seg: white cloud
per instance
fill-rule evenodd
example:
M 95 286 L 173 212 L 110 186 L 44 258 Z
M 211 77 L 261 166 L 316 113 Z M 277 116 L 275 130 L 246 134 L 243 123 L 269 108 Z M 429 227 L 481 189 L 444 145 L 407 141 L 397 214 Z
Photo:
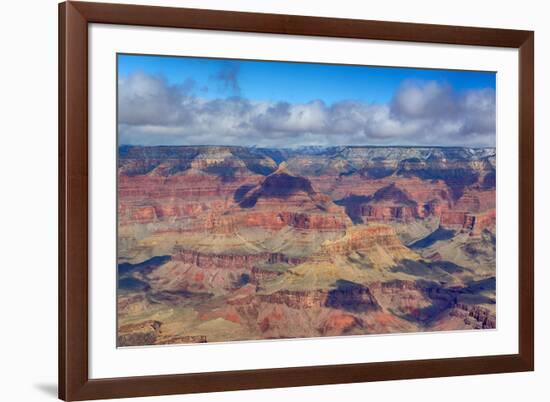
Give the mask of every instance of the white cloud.
M 389 104 L 370 104 L 354 101 L 343 101 L 329 105 L 317 99 L 307 103 L 259 102 L 237 97 L 209 100 L 195 96 L 193 92 L 194 82 L 187 82 L 181 85 L 171 85 L 162 78 L 142 73 L 135 73 L 119 81 L 119 123 L 120 143 L 149 145 L 160 144 L 176 144 L 189 145 L 212 144 L 271 146 L 388 144 L 405 145 L 449 145 L 494 146 L 495 138 L 495 94 L 493 89 L 474 90 L 461 93 L 454 92 L 451 87 L 434 82 L 406 82 L 396 93 Z M 224 78 L 237 89 L 236 73 L 229 71 Z

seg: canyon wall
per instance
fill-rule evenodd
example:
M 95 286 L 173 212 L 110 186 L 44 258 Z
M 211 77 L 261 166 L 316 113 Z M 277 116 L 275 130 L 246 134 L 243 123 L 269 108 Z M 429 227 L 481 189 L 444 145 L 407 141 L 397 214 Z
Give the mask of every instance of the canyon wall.
M 275 149 L 215 146 L 193 147 L 122 147 L 119 151 L 118 184 L 119 346 L 358 334 L 495 328 L 496 324 L 495 259 L 496 202 L 495 197 L 495 149 L 482 149 L 422 147 L 312 147 L 301 149 Z

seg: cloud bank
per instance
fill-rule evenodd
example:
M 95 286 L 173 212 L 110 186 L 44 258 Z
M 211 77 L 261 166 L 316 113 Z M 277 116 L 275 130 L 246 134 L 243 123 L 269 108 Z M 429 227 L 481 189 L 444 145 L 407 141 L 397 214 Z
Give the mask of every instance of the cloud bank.
M 237 145 L 271 147 L 287 147 L 307 145 L 387 145 L 494 146 L 496 125 L 495 91 L 491 89 L 473 90 L 457 93 L 450 86 L 436 82 L 404 82 L 388 104 L 370 104 L 351 100 L 334 103 L 329 105 L 320 100 L 303 103 L 271 102 L 249 100 L 238 96 L 209 100 L 196 95 L 194 91 L 195 83 L 189 80 L 180 85 L 171 85 L 162 77 L 136 72 L 119 80 L 118 119 L 120 144 L 151 145 Z M 216 78 L 236 94 L 240 91 L 236 71 L 229 69 Z

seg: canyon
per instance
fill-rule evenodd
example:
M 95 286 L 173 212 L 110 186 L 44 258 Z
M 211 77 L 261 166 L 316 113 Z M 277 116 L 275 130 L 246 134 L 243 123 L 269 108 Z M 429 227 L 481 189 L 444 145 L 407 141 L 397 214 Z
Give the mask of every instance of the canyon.
M 216 342 L 265 339 L 460 330 L 496 329 L 496 152 L 495 148 L 338 146 L 334 147 L 268 148 L 224 146 L 125 146 L 119 146 L 117 187 L 118 237 L 118 346 Z

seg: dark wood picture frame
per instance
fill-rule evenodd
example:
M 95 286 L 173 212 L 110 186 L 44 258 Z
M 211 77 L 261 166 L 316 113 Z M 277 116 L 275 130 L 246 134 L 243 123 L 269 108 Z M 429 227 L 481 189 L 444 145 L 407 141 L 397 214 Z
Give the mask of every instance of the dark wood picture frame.
M 495 373 L 534 371 L 534 32 L 528 31 L 312 17 L 146 6 L 75 2 L 66 2 L 59 5 L 59 398 L 66 400 L 81 400 L 298 386 Z M 88 27 L 90 23 L 202 29 L 365 39 L 519 48 L 519 262 L 519 354 L 506 355 L 286 368 L 119 378 L 90 379 L 88 373 L 88 88 Z

